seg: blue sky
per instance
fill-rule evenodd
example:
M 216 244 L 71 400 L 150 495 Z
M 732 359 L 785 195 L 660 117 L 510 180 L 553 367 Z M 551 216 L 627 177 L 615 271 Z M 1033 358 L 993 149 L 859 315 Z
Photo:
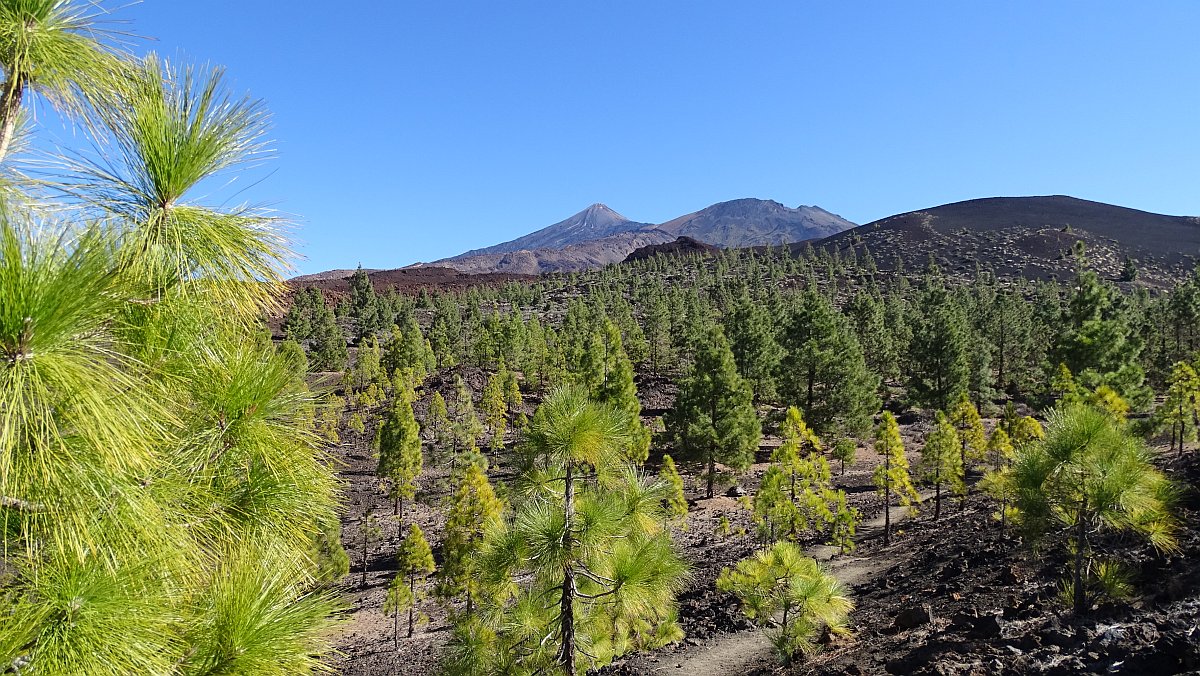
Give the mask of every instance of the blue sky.
M 645 2 L 317 2 L 310 0 L 149 0 L 118 11 L 161 54 L 226 65 L 235 86 L 265 100 L 273 113 L 277 155 L 267 171 L 244 176 L 242 198 L 295 216 L 304 273 L 337 267 L 396 267 L 514 238 L 601 201 L 634 220 L 659 222 L 719 201 L 747 196 L 820 206 L 857 222 L 952 201 L 995 195 L 1066 194 L 1163 213 L 1200 215 L 1200 64 L 1195 45 L 1200 2 Z

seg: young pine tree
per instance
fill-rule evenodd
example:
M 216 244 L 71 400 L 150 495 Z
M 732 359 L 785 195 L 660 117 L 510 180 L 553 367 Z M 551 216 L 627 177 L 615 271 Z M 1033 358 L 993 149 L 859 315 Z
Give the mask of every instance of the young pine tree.
M 437 594 L 444 599 L 465 596 L 469 610 L 478 599 L 479 588 L 477 579 L 479 572 L 475 567 L 472 557 L 489 526 L 503 516 L 504 504 L 495 494 L 483 467 L 476 463 L 466 463 L 458 473 L 455 490 L 450 499 L 443 539 L 443 564 L 438 577 Z
M 675 463 L 670 455 L 664 455 L 662 466 L 659 473 L 659 479 L 667 490 L 667 496 L 665 501 L 666 512 L 670 517 L 682 519 L 686 517 L 688 510 L 688 505 L 684 491 L 684 485 Z
M 761 628 L 778 627 L 767 632 L 776 653 L 785 664 L 790 664 L 797 653 L 808 655 L 816 650 L 818 637 L 826 629 L 834 633 L 846 633 L 846 619 L 853 607 L 842 586 L 832 574 L 822 569 L 813 558 L 803 556 L 799 546 L 790 542 L 779 542 L 739 562 L 735 568 L 725 568 L 717 580 L 717 589 L 737 596 L 747 617 Z
M 920 502 L 920 497 L 913 485 L 909 471 L 909 466 L 896 418 L 889 412 L 885 411 L 876 430 L 875 450 L 883 457 L 883 463 L 876 467 L 873 478 L 877 491 L 884 498 L 884 516 L 885 520 L 884 543 L 889 545 L 891 531 L 890 508 L 892 496 L 897 496 L 900 506 L 911 506 Z
M 678 447 L 707 466 L 707 498 L 713 498 L 716 478 L 716 463 L 720 462 L 737 470 L 749 467 L 761 436 L 761 428 L 752 400 L 752 391 L 738 373 L 728 344 L 721 329 L 713 324 L 699 343 L 691 369 L 682 383 L 669 421 Z
M 527 487 L 512 522 L 495 522 L 488 532 L 477 562 L 478 571 L 490 592 L 489 602 L 460 621 L 450 647 L 449 673 L 489 674 L 507 670 L 580 674 L 589 666 L 600 666 L 629 651 L 659 646 L 682 636 L 676 622 L 675 599 L 687 569 L 674 550 L 661 508 L 663 492 L 659 485 L 649 482 L 624 459 L 629 427 L 625 411 L 592 402 L 586 389 L 574 387 L 554 390 L 538 408 L 526 437 L 527 470 L 522 482 Z
M 390 481 L 389 493 L 395 502 L 394 513 L 398 518 L 398 527 L 403 533 L 403 503 L 416 495 L 417 481 L 422 469 L 423 459 L 420 429 L 414 417 L 411 402 L 415 395 L 410 389 L 396 393 L 389 411 L 377 431 L 374 444 L 378 455 L 377 475 Z
M 507 403 L 504 395 L 503 381 L 506 377 L 506 370 L 501 360 L 501 370 L 489 377 L 482 393 L 480 406 L 484 417 L 484 426 L 491 431 L 489 448 L 494 451 L 502 449 L 507 429 Z
M 418 525 L 414 523 L 409 528 L 407 536 L 402 540 L 397 556 L 399 567 L 397 574 L 390 585 L 384 602 L 383 613 L 393 615 L 394 648 L 399 650 L 399 618 L 401 613 L 408 611 L 408 626 L 407 635 L 410 639 L 414 633 L 416 622 L 416 606 L 422 597 L 416 585 L 419 578 L 424 578 L 435 572 L 435 564 L 431 549 Z
M 837 441 L 831 451 L 832 458 L 839 461 L 840 465 L 840 474 L 844 475 L 847 462 L 853 465 L 857 452 L 857 444 L 852 438 L 842 438 Z
M 935 522 L 939 519 L 943 484 L 947 486 L 953 494 L 965 494 L 965 486 L 963 476 L 963 467 L 961 463 L 961 445 L 957 432 L 944 413 L 939 411 L 936 415 L 934 431 L 927 438 L 921 452 L 920 471 L 925 481 L 935 486 L 935 504 L 933 518 Z
M 435 445 L 441 449 L 445 449 L 453 443 L 451 428 L 446 402 L 440 392 L 434 391 L 430 397 L 427 416 L 427 426 L 432 432 Z
M 1095 585 L 1089 535 L 1101 530 L 1125 531 L 1144 536 L 1159 551 L 1175 551 L 1178 546 L 1174 534 L 1178 526 L 1170 508 L 1174 490 L 1168 479 L 1152 465 L 1149 449 L 1107 414 L 1087 405 L 1072 405 L 1049 412 L 1045 440 L 1020 447 L 1012 468 L 1018 518 L 1027 535 L 1035 541 L 1057 531 L 1069 539 L 1074 560 L 1067 587 L 1076 616 L 1082 616 L 1090 605 L 1089 586 Z

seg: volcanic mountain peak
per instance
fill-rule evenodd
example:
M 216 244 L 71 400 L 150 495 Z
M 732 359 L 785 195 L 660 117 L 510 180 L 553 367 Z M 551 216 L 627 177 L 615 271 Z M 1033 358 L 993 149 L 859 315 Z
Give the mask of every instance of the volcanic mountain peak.
M 782 244 L 827 237 L 857 226 L 855 224 L 816 206 L 802 206 L 791 208 L 772 200 L 743 198 L 718 203 L 659 225 L 659 229 L 677 236 L 688 236 L 697 240 L 725 248 Z
M 564 220 L 513 240 L 484 248 L 469 251 L 446 260 L 454 261 L 485 254 L 496 254 L 539 249 L 560 249 L 568 246 L 640 229 L 646 225 L 632 221 L 602 203 L 594 203 L 585 209 Z

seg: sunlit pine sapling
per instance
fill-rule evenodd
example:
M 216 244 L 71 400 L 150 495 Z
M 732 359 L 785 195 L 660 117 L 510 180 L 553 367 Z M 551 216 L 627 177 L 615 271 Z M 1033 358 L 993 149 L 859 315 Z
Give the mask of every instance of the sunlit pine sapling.
M 965 506 L 965 500 L 970 487 L 966 485 L 966 476 L 973 461 L 983 460 L 986 451 L 987 435 L 979 412 L 967 393 L 963 392 L 948 416 L 956 431 L 960 449 L 960 459 L 959 464 L 962 468 L 964 488 L 960 493 L 960 510 Z
M 412 638 L 417 620 L 416 607 L 423 595 L 417 587 L 417 579 L 423 579 L 435 571 L 435 564 L 431 549 L 418 525 L 414 523 L 409 527 L 407 536 L 402 540 L 397 556 L 399 567 L 397 574 L 390 584 L 383 608 L 384 614 L 393 614 L 393 636 L 395 649 L 399 650 L 399 616 L 407 610 L 408 616 L 407 637 Z
M 873 480 L 878 492 L 884 499 L 884 544 L 890 544 L 891 526 L 890 507 L 893 494 L 897 497 L 900 506 L 910 507 L 910 511 L 915 511 L 915 505 L 920 502 L 920 497 L 913 485 L 909 471 L 909 465 L 897 422 L 891 412 L 885 411 L 877 428 L 875 449 L 883 458 L 883 462 L 874 469 Z
M 934 485 L 935 491 L 933 521 L 939 520 L 943 484 L 953 493 L 960 495 L 966 492 L 960 453 L 961 445 L 957 432 L 943 412 L 936 413 L 934 430 L 927 438 L 922 448 L 919 469 L 923 480 Z
M 1150 450 L 1107 413 L 1087 405 L 1070 404 L 1049 412 L 1045 439 L 1020 448 L 1012 468 L 1019 522 L 1029 539 L 1036 541 L 1054 532 L 1068 539 L 1073 558 L 1072 571 L 1063 589 L 1079 619 L 1091 605 L 1090 587 L 1111 593 L 1128 584 L 1112 562 L 1096 561 L 1091 554 L 1090 534 L 1109 530 L 1130 532 L 1145 537 L 1158 551 L 1175 552 L 1179 547 L 1175 536 L 1178 526 L 1171 507 L 1176 491 L 1170 481 L 1152 465 Z
M 605 664 L 627 652 L 661 646 L 683 636 L 676 620 L 675 597 L 682 585 L 687 567 L 675 553 L 662 509 L 664 493 L 657 482 L 649 481 L 630 463 L 627 454 L 628 412 L 592 401 L 585 388 L 556 388 L 542 403 L 530 424 L 523 449 L 525 469 L 513 520 L 496 522 L 488 531 L 476 563 L 490 601 L 457 623 L 445 666 L 451 674 L 490 674 L 508 670 L 576 674 Z
M 382 537 L 382 530 L 371 508 L 368 508 L 359 527 L 359 534 L 362 538 L 360 587 L 365 589 L 366 583 L 371 545 Z
M 502 518 L 504 511 L 504 504 L 496 495 L 483 467 L 476 463 L 466 463 L 456 473 L 456 488 L 450 498 L 442 546 L 443 563 L 438 575 L 437 596 L 447 600 L 464 596 L 468 614 L 478 599 L 478 570 L 474 567 L 473 556 L 490 525 Z
M 837 441 L 831 451 L 831 456 L 840 463 L 840 468 L 839 475 L 844 475 L 847 463 L 853 465 L 856 457 L 857 449 L 857 444 L 852 438 L 842 438 Z
M 418 478 L 422 470 L 423 459 L 420 429 L 413 414 L 412 403 L 415 393 L 404 382 L 403 389 L 395 391 L 391 407 L 377 430 L 374 443 L 378 456 L 377 475 L 388 480 L 390 484 L 389 495 L 394 501 L 394 513 L 398 522 L 398 534 L 403 534 L 403 502 L 415 498 Z
M 686 528 L 686 517 L 688 513 L 688 504 L 684 490 L 684 484 L 673 459 L 670 455 L 664 455 L 662 465 L 659 472 L 659 478 L 666 488 L 667 494 L 665 505 L 667 514 L 673 518 L 679 519 L 683 527 Z
M 718 589 L 735 595 L 742 602 L 742 609 L 746 616 L 767 633 L 777 655 L 784 664 L 791 664 L 797 653 L 808 655 L 816 650 L 818 638 L 825 629 L 835 634 L 848 633 L 846 623 L 853 606 L 842 586 L 833 575 L 822 569 L 813 558 L 803 556 L 799 546 L 791 542 L 781 541 L 739 562 L 735 568 L 725 568 L 716 581 Z
M 484 426 L 491 431 L 489 447 L 492 451 L 497 451 L 503 448 L 504 440 L 507 430 L 507 403 L 504 395 L 503 382 L 505 375 L 505 369 L 501 361 L 501 370 L 489 377 L 482 393 L 480 406 L 484 417 Z
M 1181 361 L 1174 365 L 1168 381 L 1164 400 L 1156 412 L 1159 421 L 1169 424 L 1171 432 L 1171 449 L 1182 453 L 1186 442 L 1194 433 L 1196 428 L 1194 421 L 1196 410 L 1197 395 L 1200 391 L 1200 377 L 1190 364 Z

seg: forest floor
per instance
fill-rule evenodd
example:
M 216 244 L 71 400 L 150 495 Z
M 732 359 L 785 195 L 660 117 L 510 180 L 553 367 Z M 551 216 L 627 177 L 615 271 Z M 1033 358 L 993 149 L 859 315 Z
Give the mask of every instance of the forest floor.
M 617 676 L 672 673 L 684 676 L 788 674 L 1048 674 L 1101 673 L 1172 674 L 1200 668 L 1200 455 L 1192 451 L 1180 459 L 1162 457 L 1162 466 L 1185 490 L 1180 502 L 1180 552 L 1168 557 L 1134 541 L 1110 537 L 1097 540 L 1097 550 L 1116 548 L 1133 553 L 1135 597 L 1128 602 L 1102 604 L 1077 625 L 1056 598 L 1067 557 L 1062 546 L 1052 546 L 1034 556 L 1013 532 L 1003 536 L 992 516 L 994 505 L 976 491 L 960 508 L 957 499 L 943 502 L 941 520 L 933 522 L 928 501 L 916 517 L 903 519 L 895 507 L 891 544 L 882 544 L 882 501 L 875 495 L 870 476 L 881 458 L 864 447 L 842 476 L 834 462 L 834 487 L 843 488 L 863 516 L 854 553 L 838 554 L 818 536 L 799 540 L 806 552 L 824 562 L 845 583 L 856 606 L 850 618 L 851 638 L 833 640 L 814 656 L 786 668 L 777 664 L 768 642 L 742 615 L 734 597 L 715 590 L 716 575 L 759 547 L 745 494 L 757 487 L 773 442 L 767 440 L 756 464 L 728 491 L 706 500 L 693 472 L 699 469 L 681 464 L 691 508 L 684 524 L 675 528 L 675 539 L 692 566 L 692 580 L 680 599 L 680 621 L 688 637 L 677 645 L 621 659 L 601 672 Z M 418 626 L 414 638 L 406 638 L 406 618 L 402 618 L 398 649 L 393 643 L 393 618 L 382 613 L 383 600 L 396 569 L 397 522 L 374 474 L 375 462 L 364 438 L 349 438 L 338 449 L 347 507 L 343 520 L 343 539 L 351 559 L 351 572 L 342 585 L 349 608 L 332 668 L 349 676 L 437 673 L 438 658 L 451 633 L 447 610 L 431 598 L 419 605 L 430 621 Z M 441 539 L 448 479 L 441 463 L 428 460 L 417 502 L 406 507 L 406 519 L 418 522 L 436 551 Z M 381 520 L 383 537 L 371 543 L 364 580 L 360 524 L 369 509 Z M 911 452 L 927 430 L 928 423 L 914 419 L 901 428 Z M 507 475 L 503 454 L 489 456 L 493 482 Z M 717 530 L 723 515 L 733 531 L 725 536 Z

